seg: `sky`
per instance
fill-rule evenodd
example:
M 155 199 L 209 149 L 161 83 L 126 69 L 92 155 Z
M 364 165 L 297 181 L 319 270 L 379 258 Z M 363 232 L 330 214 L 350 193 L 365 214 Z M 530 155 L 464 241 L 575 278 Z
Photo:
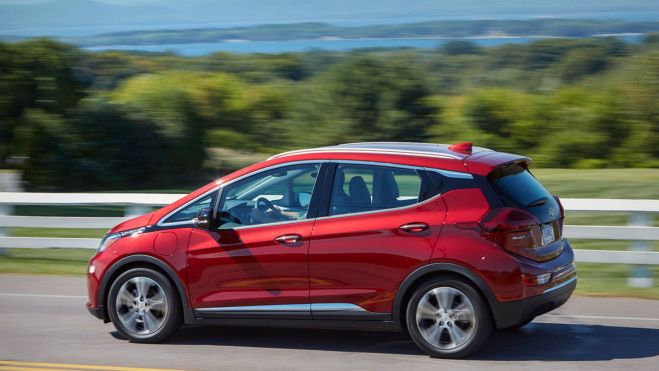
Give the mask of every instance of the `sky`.
M 94 0 L 97 2 L 120 5 L 131 5 L 150 4 L 162 2 L 162 0 Z M 0 5 L 24 5 L 39 4 L 49 2 L 53 0 L 0 0 Z

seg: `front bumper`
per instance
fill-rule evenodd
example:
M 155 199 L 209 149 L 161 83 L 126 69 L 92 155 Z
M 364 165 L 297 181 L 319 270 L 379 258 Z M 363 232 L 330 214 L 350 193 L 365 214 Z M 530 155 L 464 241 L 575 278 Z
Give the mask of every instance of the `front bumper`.
M 576 275 L 548 289 L 542 294 L 521 300 L 505 302 L 495 302 L 492 307 L 496 328 L 500 329 L 512 327 L 523 323 L 533 318 L 551 311 L 563 305 L 570 297 L 576 287 L 577 279 Z
M 93 307 L 88 303 L 87 302 L 86 307 L 87 309 L 90 314 L 95 317 L 102 320 L 107 323 L 108 321 L 105 314 L 104 308 L 103 306 Z

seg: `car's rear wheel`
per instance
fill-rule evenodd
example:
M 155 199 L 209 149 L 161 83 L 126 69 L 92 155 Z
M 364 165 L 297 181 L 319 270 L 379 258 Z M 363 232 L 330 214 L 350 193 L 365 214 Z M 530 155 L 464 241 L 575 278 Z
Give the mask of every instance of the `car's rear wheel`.
M 162 273 L 146 268 L 135 268 L 127 271 L 120 275 L 111 285 L 107 305 L 109 316 L 115 327 L 122 335 L 135 342 L 154 343 L 162 341 L 171 335 L 180 327 L 181 319 L 181 310 L 178 295 L 168 279 Z
M 419 348 L 431 356 L 443 358 L 459 358 L 467 356 L 477 350 L 487 340 L 492 328 L 492 322 L 487 305 L 476 290 L 466 282 L 450 278 L 437 278 L 424 283 L 416 290 L 409 301 L 406 313 L 407 328 L 412 339 Z

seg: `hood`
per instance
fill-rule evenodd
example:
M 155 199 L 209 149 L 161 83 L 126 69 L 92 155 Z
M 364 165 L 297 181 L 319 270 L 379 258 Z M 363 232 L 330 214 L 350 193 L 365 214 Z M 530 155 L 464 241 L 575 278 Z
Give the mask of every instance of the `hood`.
M 137 228 L 148 226 L 155 212 L 151 212 L 146 214 L 130 219 L 119 224 L 112 228 L 108 233 L 113 233 L 127 230 Z

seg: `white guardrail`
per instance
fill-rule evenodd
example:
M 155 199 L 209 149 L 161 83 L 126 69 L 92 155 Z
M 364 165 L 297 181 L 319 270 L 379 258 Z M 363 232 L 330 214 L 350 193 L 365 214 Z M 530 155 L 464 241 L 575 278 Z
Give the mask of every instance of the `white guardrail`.
M 108 229 L 121 222 L 148 211 L 149 207 L 166 205 L 184 196 L 180 194 L 81 193 L 46 193 L 0 192 L 0 248 L 97 248 L 101 239 L 89 238 L 13 237 L 9 235 L 9 228 L 18 227 L 41 228 L 67 228 Z M 576 249 L 575 254 L 577 262 L 636 264 L 640 265 L 659 265 L 659 252 L 652 251 L 651 241 L 659 241 L 659 227 L 653 227 L 654 214 L 659 213 L 659 200 L 597 199 L 575 199 L 565 198 L 561 199 L 566 211 L 582 211 L 603 213 L 622 212 L 629 214 L 628 226 L 600 226 L 568 225 L 564 226 L 564 235 L 569 239 L 630 240 L 630 250 L 622 251 Z M 123 206 L 125 217 L 71 217 L 49 216 L 12 216 L 15 205 L 85 206 Z M 641 266 L 635 269 L 634 276 L 629 279 L 630 285 L 645 287 L 653 283 L 646 269 Z

